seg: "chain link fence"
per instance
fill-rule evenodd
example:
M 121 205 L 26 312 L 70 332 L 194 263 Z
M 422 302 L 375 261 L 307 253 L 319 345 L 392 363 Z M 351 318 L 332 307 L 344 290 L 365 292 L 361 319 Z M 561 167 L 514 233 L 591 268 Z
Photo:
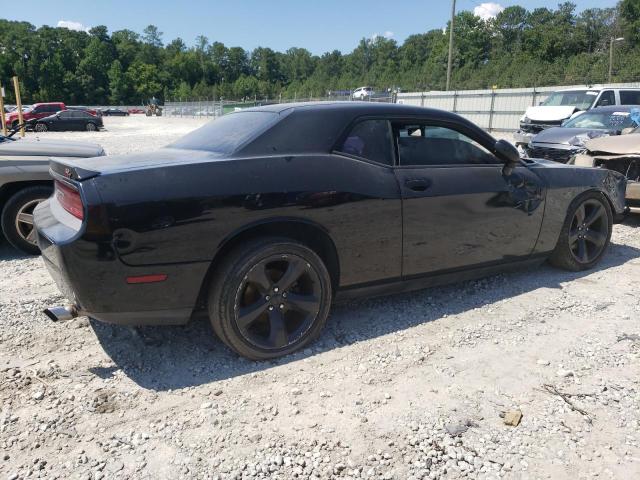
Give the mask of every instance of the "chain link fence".
M 286 103 L 333 101 L 354 101 L 350 95 L 342 95 L 340 96 L 314 97 L 300 98 L 283 98 L 281 97 L 274 99 L 265 98 L 261 100 L 256 98 L 238 101 L 224 100 L 166 101 L 163 107 L 163 115 L 174 117 L 209 117 L 214 118 L 235 111 L 258 106 Z M 388 95 L 374 95 L 363 99 L 363 101 L 389 103 L 395 103 L 395 95 Z

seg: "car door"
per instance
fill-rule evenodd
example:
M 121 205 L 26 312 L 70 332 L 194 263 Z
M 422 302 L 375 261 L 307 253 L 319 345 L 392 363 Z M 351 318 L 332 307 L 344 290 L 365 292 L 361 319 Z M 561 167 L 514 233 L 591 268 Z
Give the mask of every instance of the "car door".
M 530 255 L 535 245 L 542 222 L 544 193 L 543 182 L 525 166 L 516 167 L 510 175 L 503 175 L 503 163 L 489 151 L 485 138 L 474 139 L 467 129 L 464 133 L 451 124 L 444 125 L 437 122 L 411 120 L 393 123 L 398 165 L 395 169 L 401 192 L 403 209 L 403 248 L 402 271 L 405 277 L 505 262 Z

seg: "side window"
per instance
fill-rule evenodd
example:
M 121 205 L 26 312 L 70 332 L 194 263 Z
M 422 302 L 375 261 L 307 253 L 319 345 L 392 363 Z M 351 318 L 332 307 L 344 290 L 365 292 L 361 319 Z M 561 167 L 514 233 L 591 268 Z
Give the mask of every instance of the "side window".
M 620 101 L 621 105 L 640 105 L 640 91 L 628 90 L 622 90 L 618 93 L 620 93 Z
M 428 166 L 439 165 L 500 164 L 499 160 L 485 148 L 472 139 L 461 133 L 449 128 L 419 124 L 397 123 L 393 129 L 398 149 L 400 165 Z
M 392 143 L 389 126 L 387 120 L 365 120 L 356 124 L 349 133 L 343 143 L 337 150 L 344 153 L 360 157 L 386 165 L 393 165 Z
M 607 91 L 603 91 L 596 105 L 596 107 L 598 106 L 602 106 L 615 105 L 615 96 L 613 91 L 611 90 L 605 90 Z
M 67 111 L 60 111 L 59 114 L 60 118 L 69 119 L 69 118 L 73 118 L 74 115 L 72 114 L 75 112 Z

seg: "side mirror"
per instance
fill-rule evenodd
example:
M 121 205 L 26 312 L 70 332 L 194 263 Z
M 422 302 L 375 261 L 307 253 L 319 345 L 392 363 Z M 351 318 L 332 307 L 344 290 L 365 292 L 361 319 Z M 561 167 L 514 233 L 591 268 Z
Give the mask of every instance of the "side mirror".
M 560 126 L 564 126 L 567 122 L 570 119 L 564 119 L 563 121 L 562 119 Z
M 505 164 L 502 172 L 507 176 L 511 174 L 516 166 L 520 164 L 520 155 L 515 146 L 505 140 L 501 139 L 501 140 L 496 141 L 494 148 L 495 153 Z

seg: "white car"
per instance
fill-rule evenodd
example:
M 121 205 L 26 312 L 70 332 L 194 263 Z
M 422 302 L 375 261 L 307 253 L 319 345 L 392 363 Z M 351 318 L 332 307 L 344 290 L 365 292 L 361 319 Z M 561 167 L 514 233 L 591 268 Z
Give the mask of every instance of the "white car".
M 374 94 L 374 90 L 373 87 L 362 87 L 358 88 L 353 92 L 352 97 L 355 100 L 362 100 L 372 96 Z

